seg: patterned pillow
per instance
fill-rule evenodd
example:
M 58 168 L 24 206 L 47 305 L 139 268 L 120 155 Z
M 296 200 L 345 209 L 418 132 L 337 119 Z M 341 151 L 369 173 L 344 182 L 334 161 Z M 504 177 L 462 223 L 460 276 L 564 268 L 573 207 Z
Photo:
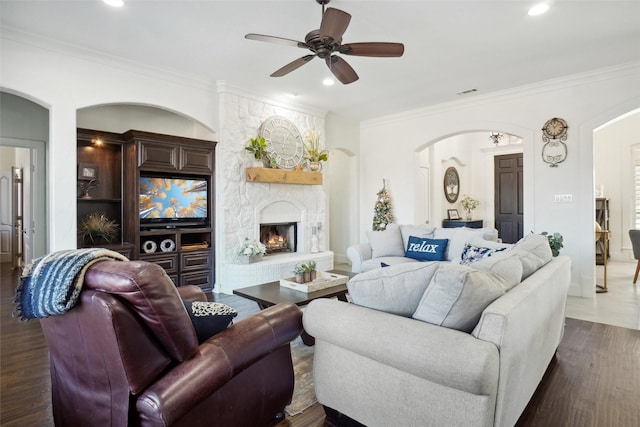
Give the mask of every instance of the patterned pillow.
M 472 244 L 466 244 L 462 252 L 460 264 L 465 265 L 478 261 L 484 258 L 489 257 L 497 253 L 505 250 L 507 248 L 492 248 L 482 247 L 476 246 Z
M 224 304 L 215 302 L 187 301 L 183 301 L 185 307 L 196 332 L 199 344 L 227 328 L 232 323 L 232 319 L 238 314 L 234 309 Z
M 441 261 L 445 259 L 445 253 L 449 239 L 436 239 L 422 238 L 414 236 L 410 236 L 408 242 L 405 254 L 405 257 L 412 258 L 421 261 Z

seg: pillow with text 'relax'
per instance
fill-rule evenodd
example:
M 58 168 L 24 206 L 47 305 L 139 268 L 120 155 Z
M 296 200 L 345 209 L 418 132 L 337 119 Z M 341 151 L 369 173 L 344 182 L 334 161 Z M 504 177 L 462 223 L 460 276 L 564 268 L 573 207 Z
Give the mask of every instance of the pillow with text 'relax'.
M 405 257 L 412 258 L 421 261 L 441 261 L 445 259 L 446 250 L 448 243 L 448 239 L 433 239 L 410 236 L 408 240 Z

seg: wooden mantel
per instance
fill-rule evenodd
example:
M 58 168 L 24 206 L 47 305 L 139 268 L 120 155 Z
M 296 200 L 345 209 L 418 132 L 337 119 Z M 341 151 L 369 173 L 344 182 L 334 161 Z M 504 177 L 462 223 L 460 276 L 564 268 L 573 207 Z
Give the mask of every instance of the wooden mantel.
M 300 171 L 294 171 L 281 169 L 254 167 L 250 167 L 246 169 L 246 178 L 247 182 L 275 183 L 286 184 L 320 185 L 323 183 L 322 173 L 318 172 Z

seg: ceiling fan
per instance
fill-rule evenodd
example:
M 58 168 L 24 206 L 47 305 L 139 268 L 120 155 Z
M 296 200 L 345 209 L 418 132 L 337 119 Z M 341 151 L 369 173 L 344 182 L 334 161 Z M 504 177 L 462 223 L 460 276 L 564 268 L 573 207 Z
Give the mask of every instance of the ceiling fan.
M 315 0 L 322 5 L 322 18 L 319 30 L 313 30 L 306 35 L 304 42 L 278 37 L 251 33 L 246 35 L 247 39 L 276 43 L 310 50 L 312 53 L 295 60 L 272 73 L 270 77 L 281 77 L 295 70 L 308 62 L 316 56 L 324 59 L 331 72 L 344 84 L 349 84 L 359 79 L 358 75 L 348 63 L 337 54 L 372 57 L 401 57 L 404 52 L 404 45 L 400 43 L 378 42 L 370 42 L 342 44 L 342 37 L 350 22 L 351 15 L 339 9 L 329 8 L 325 11 L 325 6 L 331 0 Z

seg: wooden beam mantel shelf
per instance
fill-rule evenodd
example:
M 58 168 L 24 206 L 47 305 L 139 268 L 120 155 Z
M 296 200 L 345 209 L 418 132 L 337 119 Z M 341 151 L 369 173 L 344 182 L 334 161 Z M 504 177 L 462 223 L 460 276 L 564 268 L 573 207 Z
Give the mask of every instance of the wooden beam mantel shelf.
M 286 184 L 320 185 L 322 184 L 322 173 L 318 172 L 302 171 L 295 171 L 280 169 L 254 167 L 246 168 L 246 178 L 247 182 L 275 183 Z

